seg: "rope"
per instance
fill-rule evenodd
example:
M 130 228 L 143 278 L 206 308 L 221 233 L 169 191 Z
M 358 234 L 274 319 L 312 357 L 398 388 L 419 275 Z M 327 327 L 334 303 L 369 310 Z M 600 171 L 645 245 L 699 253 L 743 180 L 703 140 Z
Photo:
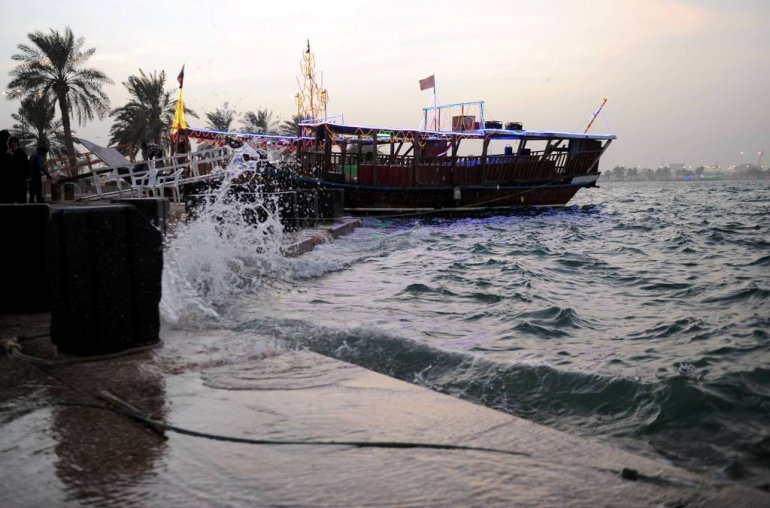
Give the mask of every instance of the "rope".
M 303 445 L 324 446 L 350 446 L 359 448 L 428 449 L 475 451 L 520 456 L 531 456 L 527 453 L 494 448 L 438 443 L 383 441 L 345 441 L 323 440 L 277 440 L 250 438 L 222 435 L 192 430 L 172 425 L 150 418 L 137 408 L 119 398 L 108 391 L 104 390 L 99 392 L 98 396 L 112 406 L 101 406 L 92 404 L 62 403 L 64 405 L 109 410 L 126 416 L 148 427 L 155 432 L 165 437 L 163 433 L 167 431 L 190 436 L 214 440 L 246 444 L 299 446 Z M 49 366 L 101 360 L 143 351 L 156 347 L 160 343 L 112 354 L 73 360 L 63 360 L 57 361 L 47 360 L 23 354 L 20 346 L 15 339 L 3 339 L 0 343 L 9 356 L 22 359 L 38 365 Z
M 495 448 L 437 443 L 389 441 L 352 441 L 320 440 L 278 440 L 240 437 L 222 435 L 192 430 L 168 424 L 150 418 L 133 406 L 107 391 L 101 391 L 98 396 L 113 406 L 115 411 L 154 429 L 173 432 L 186 435 L 214 440 L 245 444 L 262 445 L 305 446 L 348 446 L 360 448 L 425 449 L 472 451 L 530 457 L 528 453 Z
M 8 338 L 0 340 L 0 345 L 8 356 L 12 356 L 16 352 L 21 350 L 21 347 L 16 337 L 12 338 Z
M 228 436 L 196 431 L 164 423 L 148 417 L 137 408 L 105 390 L 99 393 L 99 397 L 109 404 L 104 405 L 62 401 L 52 402 L 46 405 L 84 408 L 111 412 L 125 416 L 147 428 L 163 439 L 167 439 L 165 431 L 219 441 L 256 445 L 293 446 L 348 446 L 358 448 L 412 449 L 428 449 L 458 451 L 470 451 L 500 454 L 521 457 L 533 457 L 530 453 L 496 448 L 438 443 L 389 441 L 282 440 L 247 438 Z M 613 469 L 583 464 L 583 467 L 613 476 L 619 476 L 622 480 L 648 482 L 663 486 L 681 486 L 694 488 L 698 486 L 697 482 L 675 478 L 666 478 L 660 475 L 645 475 L 634 469 L 625 467 L 618 471 Z M 540 457 L 539 461 L 548 461 L 547 457 Z M 69 387 L 76 391 L 82 393 L 73 387 Z
M 610 134 L 614 133 L 610 125 L 609 124 L 605 110 L 603 109 L 601 113 L 603 121 L 607 130 Z
M 21 342 L 34 339 L 46 337 L 50 337 L 50 333 L 46 332 L 34 335 L 21 335 L 15 338 L 19 341 L 20 342 Z
M 103 405 L 62 401 L 48 404 L 53 405 L 84 408 L 109 411 L 126 416 L 145 427 L 163 439 L 166 431 L 201 438 L 242 444 L 284 446 L 345 446 L 359 448 L 405 449 L 425 449 L 459 451 L 467 451 L 498 454 L 521 457 L 531 457 L 531 453 L 488 447 L 425 442 L 330 440 L 279 440 L 237 437 L 197 431 L 169 424 L 150 418 L 137 408 L 106 390 L 102 390 L 97 395 L 109 405 Z M 683 480 L 669 479 L 658 476 L 649 476 L 641 474 L 636 470 L 624 467 L 620 473 L 621 479 L 633 481 L 646 481 L 667 486 L 669 485 L 695 487 L 694 483 Z M 33 358 L 19 353 L 20 349 L 17 339 L 0 339 L 0 345 L 12 356 L 24 358 Z M 88 395 L 45 369 L 44 372 L 75 392 L 84 395 Z M 111 355 L 102 355 L 100 359 L 118 356 L 158 346 L 154 345 L 126 351 Z M 618 471 L 594 466 L 585 466 L 607 474 L 618 475 Z
M 51 359 L 34 356 L 23 353 L 18 337 L 10 339 L 3 339 L 0 344 L 8 356 L 26 361 L 39 366 L 52 367 L 107 360 L 116 358 L 128 355 L 140 353 L 154 349 L 161 345 L 161 341 L 151 344 L 128 349 L 114 353 L 84 357 L 72 358 L 57 358 Z
M 461 211 L 470 208 L 488 204 L 520 195 L 548 186 L 562 179 L 564 177 L 560 177 L 547 181 L 546 183 L 500 197 L 476 203 L 453 208 L 448 208 L 402 214 L 397 214 L 379 215 L 379 217 L 390 218 L 397 218 L 450 212 L 455 211 Z

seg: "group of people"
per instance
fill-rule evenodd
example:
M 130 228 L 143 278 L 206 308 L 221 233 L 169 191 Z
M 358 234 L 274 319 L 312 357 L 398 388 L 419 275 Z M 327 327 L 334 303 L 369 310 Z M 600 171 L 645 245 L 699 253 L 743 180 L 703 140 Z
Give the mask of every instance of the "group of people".
M 42 143 L 38 145 L 32 155 L 28 157 L 25 151 L 21 146 L 18 138 L 12 135 L 6 130 L 0 130 L 0 203 L 44 203 L 42 176 L 51 180 L 51 176 L 47 169 L 46 162 L 48 147 Z

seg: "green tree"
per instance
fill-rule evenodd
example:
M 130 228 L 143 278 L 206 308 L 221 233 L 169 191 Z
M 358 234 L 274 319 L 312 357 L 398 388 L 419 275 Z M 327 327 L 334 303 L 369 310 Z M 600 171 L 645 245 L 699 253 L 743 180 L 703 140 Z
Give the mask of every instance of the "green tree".
M 615 166 L 610 172 L 611 180 L 624 181 L 626 173 L 626 168 L 623 166 Z
M 66 155 L 66 150 L 64 144 L 64 135 L 61 121 L 55 119 L 55 105 L 52 99 L 44 95 L 37 96 L 33 95 L 23 99 L 17 113 L 12 114 L 12 118 L 17 122 L 11 129 L 13 134 L 18 137 L 23 147 L 30 153 L 36 146 L 44 144 L 49 147 L 49 152 L 54 159 Z
M 671 168 L 667 166 L 658 167 L 655 171 L 656 179 L 663 181 L 670 180 L 673 178 L 673 174 Z
M 273 112 L 266 108 L 259 110 L 255 113 L 251 111 L 244 113 L 242 122 L 241 122 L 247 132 L 255 133 L 274 134 L 276 131 L 278 125 L 278 121 L 273 119 Z
M 213 112 L 206 114 L 207 122 L 207 127 L 212 130 L 226 132 L 230 132 L 233 121 L 234 121 L 239 114 L 233 109 L 229 109 L 229 103 L 225 102 L 222 107 L 217 109 Z
M 122 83 L 128 91 L 130 99 L 126 104 L 111 111 L 114 121 L 110 131 L 110 144 L 129 144 L 131 155 L 135 154 L 143 141 L 152 142 L 167 148 L 170 142 L 169 133 L 176 108 L 176 100 L 173 96 L 173 90 L 164 90 L 166 77 L 165 71 L 146 73 L 139 68 L 139 74 L 129 76 L 127 80 Z M 192 110 L 185 107 L 185 114 L 197 118 L 197 114 Z
M 67 26 L 63 33 L 51 29 L 49 35 L 38 31 L 27 35 L 33 45 L 21 44 L 17 45 L 19 52 L 11 57 L 20 64 L 10 71 L 11 80 L 8 85 L 10 98 L 18 98 L 29 95 L 41 95 L 55 99 L 58 105 L 61 117 L 66 151 L 69 156 L 75 156 L 71 125 L 71 115 L 75 114 L 80 125 L 95 117 L 104 118 L 109 111 L 109 100 L 102 87 L 113 82 L 104 73 L 97 69 L 85 66 L 86 61 L 95 53 L 95 48 L 83 49 L 84 37 L 75 38 L 71 29 Z
M 299 123 L 304 120 L 300 115 L 296 114 L 289 120 L 284 121 L 280 126 L 280 132 L 285 135 L 290 136 L 297 136 L 299 129 Z

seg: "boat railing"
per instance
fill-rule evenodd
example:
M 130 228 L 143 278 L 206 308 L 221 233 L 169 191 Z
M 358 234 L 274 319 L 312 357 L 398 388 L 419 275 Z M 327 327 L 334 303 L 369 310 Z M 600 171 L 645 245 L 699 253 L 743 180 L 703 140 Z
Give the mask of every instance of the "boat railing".
M 126 196 L 140 197 L 145 196 L 164 196 L 167 188 L 173 201 L 181 201 L 181 186 L 215 178 L 221 177 L 232 156 L 232 149 L 225 146 L 192 152 L 176 154 L 162 158 L 130 163 L 119 166 L 102 166 L 80 175 L 60 179 L 58 183 L 66 190 L 74 185 L 78 191 L 76 196 L 68 197 L 65 191 L 65 199 L 74 199 L 78 201 L 98 200 Z
M 491 154 L 483 158 L 479 156 L 446 156 L 416 159 L 411 155 L 401 155 L 377 154 L 375 165 L 372 153 L 336 153 L 326 154 L 319 152 L 299 153 L 304 173 L 320 177 L 335 175 L 347 182 L 359 182 L 358 175 L 363 171 L 365 181 L 371 173 L 372 184 L 381 183 L 378 173 L 394 170 L 413 172 L 415 177 L 399 176 L 396 180 L 402 185 L 409 185 L 432 182 L 459 184 L 487 184 L 516 181 L 545 181 L 591 173 L 602 151 L 588 151 L 570 154 L 567 150 L 543 150 L 514 154 Z M 445 175 L 431 177 L 431 173 Z
M 592 173 L 596 173 L 598 170 L 598 161 L 604 150 L 593 150 L 591 151 L 585 151 L 571 156 L 568 161 L 565 168 L 565 174 L 568 176 L 574 176 Z

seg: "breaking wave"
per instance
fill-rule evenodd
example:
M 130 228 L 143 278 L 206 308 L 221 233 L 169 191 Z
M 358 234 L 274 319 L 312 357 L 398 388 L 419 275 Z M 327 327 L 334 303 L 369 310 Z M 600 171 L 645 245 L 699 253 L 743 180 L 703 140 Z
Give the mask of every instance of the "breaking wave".
M 175 326 L 208 326 L 237 331 L 238 341 L 262 341 L 290 348 L 307 349 L 571 432 L 600 437 L 727 478 L 759 485 L 770 484 L 770 317 L 767 312 L 770 287 L 767 250 L 770 227 L 769 187 L 763 183 L 694 182 L 678 184 L 616 184 L 577 195 L 574 206 L 551 209 L 530 209 L 464 218 L 365 219 L 363 228 L 297 258 L 287 259 L 279 253 L 285 238 L 271 219 L 256 228 L 239 223 L 238 205 L 220 199 L 222 207 L 176 231 L 168 247 L 164 282 L 163 317 Z M 228 377 L 219 373 L 206 382 L 226 384 Z

